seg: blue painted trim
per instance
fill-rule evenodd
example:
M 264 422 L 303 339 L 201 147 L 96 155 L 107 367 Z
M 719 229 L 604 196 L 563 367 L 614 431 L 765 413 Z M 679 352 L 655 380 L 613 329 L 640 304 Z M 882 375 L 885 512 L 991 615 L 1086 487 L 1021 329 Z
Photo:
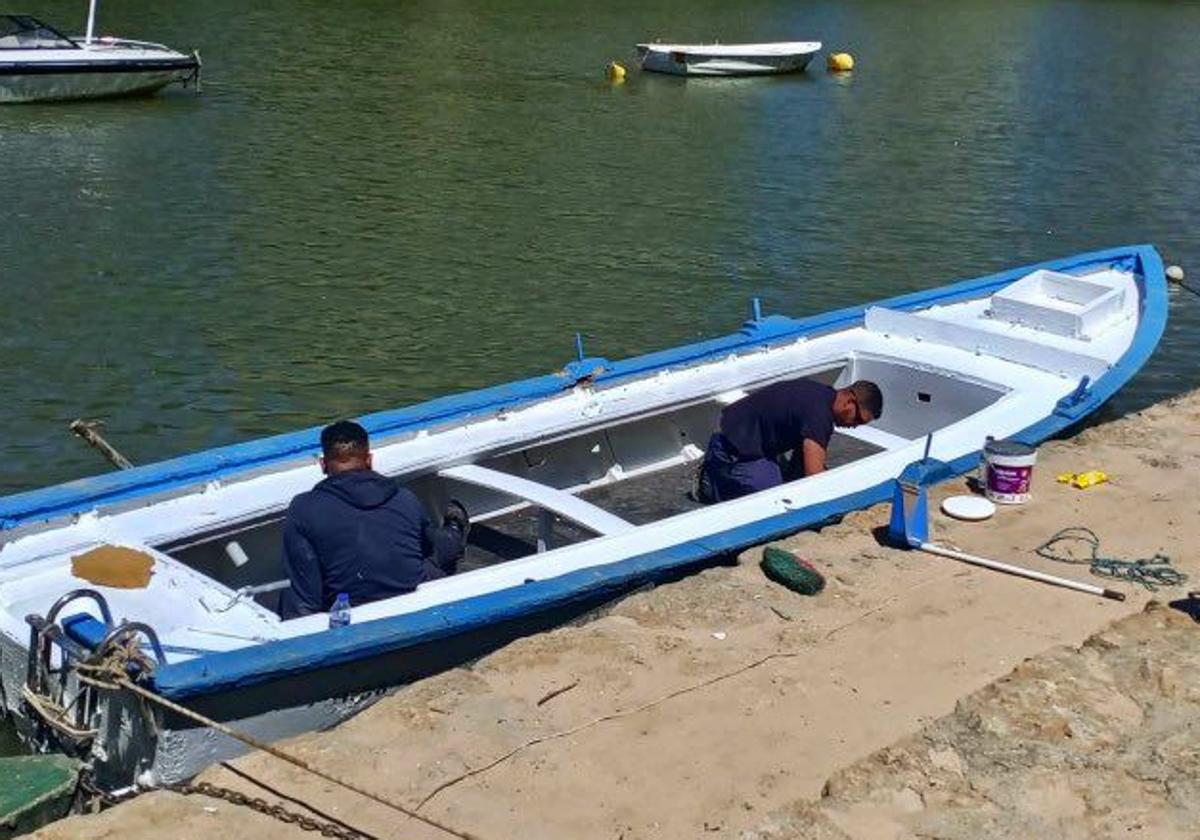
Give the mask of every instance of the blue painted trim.
M 799 319 L 775 315 L 747 322 L 738 333 L 612 363 L 599 359 L 576 362 L 562 372 L 428 401 L 418 405 L 366 415 L 361 422 L 373 436 L 381 437 L 492 414 L 545 399 L 573 386 L 583 373 L 601 387 L 672 368 L 694 365 L 736 352 L 843 329 L 861 323 L 867 306 L 879 305 L 906 311 L 981 296 L 1041 267 L 1070 272 L 1103 264 L 1127 266 L 1158 266 L 1161 277 L 1161 260 L 1151 245 L 1142 245 L 1104 250 L 1044 262 L 868 304 Z M 255 469 L 317 455 L 320 427 L 313 428 L 210 450 L 128 470 L 114 472 L 0 498 L 0 531 L 93 509 L 97 507 L 188 487 Z M 1159 296 L 1148 296 L 1146 311 L 1154 315 Z M 1161 303 L 1165 322 L 1165 278 Z M 1097 393 L 1094 387 L 1087 403 L 1093 403 Z
M 822 522 L 829 517 L 890 499 L 894 481 L 889 479 L 863 491 L 606 566 L 582 570 L 437 607 L 340 629 L 218 654 L 160 668 L 153 678 L 158 691 L 176 700 L 252 685 L 315 669 L 340 665 L 561 607 L 609 592 L 614 594 L 670 574 L 672 570 L 761 543 Z M 1101 252 L 1069 265 L 1078 266 L 1131 257 L 1142 278 L 1142 319 L 1131 346 L 1112 368 L 1092 385 L 1077 390 L 1070 412 L 1055 412 L 1022 430 L 1010 439 L 1034 445 L 1075 423 L 1082 416 L 1076 409 L 1095 410 L 1138 371 L 1153 351 L 1166 327 L 1167 291 L 1161 260 L 1150 245 L 1131 250 Z M 932 468 L 910 465 L 904 473 L 933 481 L 968 472 L 978 464 L 978 450 Z M 958 291 L 937 295 L 942 303 L 970 294 L 972 286 L 960 285 Z M 1020 269 L 1004 275 L 1012 280 L 1033 269 Z M 916 305 L 918 297 L 908 296 L 901 305 Z
M 76 613 L 61 619 L 60 624 L 67 637 L 90 650 L 94 650 L 102 642 L 107 630 L 103 623 L 88 613 Z
M 87 613 L 76 613 L 60 620 L 60 624 L 68 637 L 89 650 L 95 650 L 105 638 L 108 629 L 103 623 Z M 163 644 L 161 646 L 164 653 L 172 653 L 195 657 L 210 655 L 217 652 L 211 649 L 204 649 L 192 647 Z M 148 644 L 143 644 L 142 649 L 149 654 L 153 648 Z

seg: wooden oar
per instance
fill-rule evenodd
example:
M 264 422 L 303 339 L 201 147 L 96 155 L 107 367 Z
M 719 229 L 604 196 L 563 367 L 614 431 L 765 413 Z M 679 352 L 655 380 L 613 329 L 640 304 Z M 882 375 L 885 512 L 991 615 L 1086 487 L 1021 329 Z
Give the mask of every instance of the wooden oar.
M 99 451 L 109 461 L 120 469 L 131 469 L 135 466 L 131 461 L 115 449 L 108 441 L 103 438 L 96 428 L 104 424 L 97 420 L 85 421 L 81 419 L 76 419 L 69 425 L 69 429 Z

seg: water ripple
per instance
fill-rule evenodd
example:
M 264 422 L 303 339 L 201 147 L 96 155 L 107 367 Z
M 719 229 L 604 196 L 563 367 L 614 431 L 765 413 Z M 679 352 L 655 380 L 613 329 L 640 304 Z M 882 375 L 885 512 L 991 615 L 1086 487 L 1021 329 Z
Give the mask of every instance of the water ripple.
M 103 7 L 103 30 L 203 48 L 205 94 L 174 91 L 146 100 L 0 110 L 0 149 L 11 176 L 0 205 L 0 387 L 7 408 L 0 493 L 100 472 L 105 465 L 64 429 L 75 416 L 103 417 L 111 437 L 137 461 L 154 459 L 551 370 L 571 358 L 575 331 L 588 334 L 588 351 L 617 358 L 732 330 L 758 295 L 770 311 L 807 314 L 1092 248 L 1146 240 L 1200 275 L 1196 230 L 1200 145 L 1200 55 L 1188 41 L 1200 22 L 1196 4 L 1103 4 L 1033 0 L 1012 4 L 943 0 L 900 7 L 886 0 L 738 5 L 708 0 L 577 8 L 548 0 L 496 4 L 362 3 L 336 9 L 312 0 L 271 0 L 250 8 L 218 0 L 201 5 Z M 732 41 L 814 37 L 851 48 L 860 60 L 853 76 L 836 78 L 815 67 L 797 78 L 706 81 L 632 75 L 622 88 L 601 81 L 603 64 L 654 36 Z M 1168 334 L 1155 357 L 1113 404 L 1121 412 L 1200 384 L 1195 360 L 1200 300 L 1174 294 Z M 38 13 L 71 26 L 80 9 L 57 0 Z

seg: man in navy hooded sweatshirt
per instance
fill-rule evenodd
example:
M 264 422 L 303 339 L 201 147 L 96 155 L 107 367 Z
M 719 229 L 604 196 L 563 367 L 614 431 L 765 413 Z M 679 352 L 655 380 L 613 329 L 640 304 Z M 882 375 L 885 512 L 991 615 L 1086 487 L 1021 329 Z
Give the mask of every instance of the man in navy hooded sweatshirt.
M 452 574 L 464 552 L 468 517 L 461 504 L 451 501 L 441 528 L 434 527 L 416 496 L 396 480 L 373 471 L 367 431 L 353 421 L 340 421 L 323 429 L 321 467 L 327 477 L 308 492 L 297 495 L 290 504 L 284 528 L 283 564 L 292 585 L 282 593 L 281 616 L 285 619 L 329 611 L 338 593 L 347 593 L 352 607 L 415 590 L 420 583 Z

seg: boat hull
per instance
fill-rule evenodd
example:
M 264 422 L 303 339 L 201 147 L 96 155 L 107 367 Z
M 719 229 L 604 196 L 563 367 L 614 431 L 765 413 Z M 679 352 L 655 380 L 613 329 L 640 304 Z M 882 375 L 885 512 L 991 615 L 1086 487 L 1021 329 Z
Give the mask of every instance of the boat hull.
M 736 52 L 727 50 L 720 52 L 706 51 L 699 47 L 693 48 L 664 49 L 653 46 L 639 45 L 641 66 L 644 71 L 681 76 L 718 77 L 770 75 L 804 72 L 817 50 L 789 53 Z
M 25 103 L 110 98 L 151 94 L 169 84 L 188 80 L 196 70 L 197 64 L 191 59 L 182 61 L 145 62 L 139 63 L 127 62 L 90 66 L 82 63 L 45 67 L 22 65 L 0 65 L 0 103 Z

